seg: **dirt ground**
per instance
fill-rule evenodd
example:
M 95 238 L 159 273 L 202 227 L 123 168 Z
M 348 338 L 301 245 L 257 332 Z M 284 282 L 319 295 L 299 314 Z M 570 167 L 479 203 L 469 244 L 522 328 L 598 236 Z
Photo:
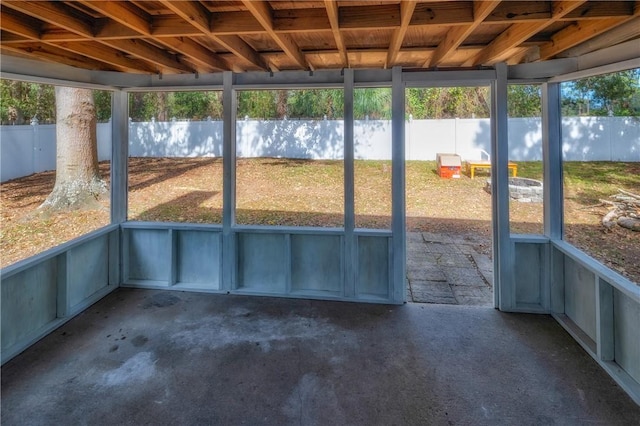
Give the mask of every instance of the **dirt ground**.
M 242 224 L 342 227 L 343 223 L 343 166 L 341 162 L 270 159 L 240 159 L 237 164 L 236 201 L 236 222 Z M 222 159 L 149 159 L 131 158 L 129 172 L 129 220 L 163 221 L 203 223 L 222 223 Z M 78 211 L 60 214 L 45 219 L 31 216 L 53 187 L 55 172 L 44 172 L 0 184 L 1 216 L 0 241 L 1 263 L 3 267 L 91 231 L 109 223 L 108 199 L 101 201 L 105 209 L 98 211 Z M 487 242 L 476 249 L 491 255 L 491 196 L 483 190 L 487 176 L 447 180 L 437 177 L 432 162 L 406 162 L 406 205 L 408 230 L 461 235 L 485 236 Z M 615 227 L 612 232 L 605 232 L 600 224 L 601 210 L 595 208 L 585 209 L 568 190 L 565 199 L 565 238 L 636 283 L 640 283 L 640 233 Z M 389 161 L 357 161 L 355 165 L 356 192 L 355 196 L 356 226 L 364 228 L 390 228 L 391 196 L 391 169 Z M 542 204 L 513 202 L 510 206 L 511 232 L 542 234 Z M 100 163 L 102 177 L 108 182 L 109 163 Z

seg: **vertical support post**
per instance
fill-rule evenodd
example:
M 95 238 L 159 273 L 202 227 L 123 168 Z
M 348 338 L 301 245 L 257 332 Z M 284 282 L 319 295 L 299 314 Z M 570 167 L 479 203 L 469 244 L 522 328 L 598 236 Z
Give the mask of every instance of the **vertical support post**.
M 551 239 L 558 240 L 562 238 L 563 228 L 563 199 L 561 125 L 560 90 L 560 83 L 543 83 L 542 88 L 542 139 L 544 186 L 544 234 Z
M 498 62 L 495 66 L 496 72 L 496 79 L 492 84 L 491 144 L 492 150 L 491 178 L 492 182 L 492 208 L 494 275 L 494 294 L 496 307 L 502 310 L 510 310 L 515 306 L 514 255 L 510 240 L 509 219 L 508 156 L 508 121 L 507 98 L 507 64 Z
M 392 231 L 393 261 L 392 265 L 393 275 L 391 299 L 397 303 L 404 303 L 406 288 L 405 282 L 406 278 L 406 223 L 405 200 L 405 88 L 402 79 L 402 68 L 397 66 L 392 68 Z
M 111 220 L 111 224 L 118 224 L 127 221 L 128 187 L 127 183 L 128 177 L 128 137 L 129 129 L 128 106 L 128 94 L 123 91 L 120 90 L 112 92 L 112 107 L 111 132 L 112 136 L 111 147 L 111 186 L 110 190 Z
M 236 252 L 235 235 L 232 228 L 235 223 L 236 187 L 236 125 L 237 103 L 235 91 L 233 87 L 234 81 L 233 72 L 228 71 L 223 73 L 223 216 L 222 221 L 223 228 L 222 237 L 223 241 L 222 264 L 222 279 L 221 288 L 228 291 L 235 288 Z
M 121 224 L 127 220 L 128 206 L 128 160 L 129 138 L 128 93 L 121 90 L 112 91 L 111 144 L 110 195 L 110 219 L 112 224 Z M 129 261 L 128 256 L 128 239 L 124 238 L 121 230 L 118 238 L 109 238 L 109 284 L 119 285 L 126 279 Z
M 542 141 L 543 163 L 544 199 L 543 209 L 544 213 L 544 234 L 551 240 L 561 240 L 563 233 L 563 200 L 561 119 L 560 88 L 560 83 L 545 83 L 541 85 L 542 97 Z M 557 313 L 564 313 L 564 268 L 563 255 L 555 252 L 557 251 L 550 245 L 550 255 L 547 281 L 549 288 L 551 311 Z
M 353 112 L 354 96 L 354 70 L 345 68 L 344 73 L 343 91 L 344 95 L 344 218 L 345 240 L 345 259 L 344 296 L 348 298 L 355 297 L 356 290 L 355 286 L 356 282 L 356 278 L 357 264 L 358 260 L 356 251 L 357 247 L 354 233 L 355 223 L 354 168 L 354 116 Z
M 613 361 L 615 357 L 614 326 L 614 294 L 613 287 L 608 283 L 596 276 L 596 348 L 598 360 L 607 361 Z

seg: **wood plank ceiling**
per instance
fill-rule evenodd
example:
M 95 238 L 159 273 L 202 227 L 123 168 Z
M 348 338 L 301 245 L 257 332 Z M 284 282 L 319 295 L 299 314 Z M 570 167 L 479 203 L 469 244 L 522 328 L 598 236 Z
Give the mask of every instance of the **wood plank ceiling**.
M 635 39 L 640 43 L 640 1 L 333 1 L 208 1 L 142 1 L 27 1 L 3 0 L 0 6 L 0 49 L 3 54 L 34 58 L 88 69 L 140 73 L 204 73 L 228 70 L 239 72 L 257 70 L 306 70 L 350 68 L 382 68 L 400 65 L 406 68 L 454 68 L 488 66 L 501 61 L 514 64 L 576 55 Z

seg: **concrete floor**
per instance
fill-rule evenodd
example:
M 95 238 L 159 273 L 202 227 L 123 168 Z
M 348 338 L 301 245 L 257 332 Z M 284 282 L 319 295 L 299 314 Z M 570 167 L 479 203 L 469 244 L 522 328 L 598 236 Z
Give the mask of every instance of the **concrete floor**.
M 93 425 L 137 424 L 254 425 L 638 425 L 640 409 L 549 316 L 505 314 L 486 307 L 414 304 L 393 306 L 141 290 L 119 289 L 2 367 L 2 425 L 88 424 Z

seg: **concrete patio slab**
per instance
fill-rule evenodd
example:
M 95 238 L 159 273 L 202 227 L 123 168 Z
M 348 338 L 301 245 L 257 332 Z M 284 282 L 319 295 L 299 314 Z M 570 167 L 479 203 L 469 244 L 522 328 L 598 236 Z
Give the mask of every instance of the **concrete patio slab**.
M 471 236 L 450 236 L 437 234 L 413 232 L 408 234 L 407 257 L 406 269 L 408 284 L 408 300 L 417 303 L 463 304 L 477 306 L 493 306 L 493 293 L 491 283 L 493 282 L 492 261 L 485 255 L 477 252 L 473 246 L 481 246 L 487 243 Z
M 493 309 L 463 306 L 411 304 L 391 306 L 142 290 L 119 289 L 2 367 L 2 425 L 63 424 L 120 425 L 154 424 L 295 425 L 632 425 L 640 418 L 639 408 L 554 320 L 544 315 L 503 314 Z

